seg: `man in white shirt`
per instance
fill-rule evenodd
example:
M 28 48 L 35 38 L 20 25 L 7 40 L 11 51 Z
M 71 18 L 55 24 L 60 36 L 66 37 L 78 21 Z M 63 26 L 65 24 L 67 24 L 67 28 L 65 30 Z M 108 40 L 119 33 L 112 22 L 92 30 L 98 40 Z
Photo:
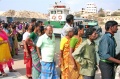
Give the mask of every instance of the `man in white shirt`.
M 55 66 L 54 58 L 55 50 L 55 37 L 53 33 L 53 29 L 52 26 L 47 26 L 46 29 L 45 34 L 39 37 L 39 38 L 36 45 L 37 45 L 37 52 L 39 57 L 42 61 L 41 62 L 41 73 L 39 78 L 37 79 L 59 79 L 57 73 Z
M 65 32 L 65 28 L 72 27 L 72 25 L 74 21 L 74 16 L 70 14 L 68 15 L 67 15 L 66 19 L 66 23 L 62 30 L 61 37 L 61 38 L 65 36 L 66 35 Z

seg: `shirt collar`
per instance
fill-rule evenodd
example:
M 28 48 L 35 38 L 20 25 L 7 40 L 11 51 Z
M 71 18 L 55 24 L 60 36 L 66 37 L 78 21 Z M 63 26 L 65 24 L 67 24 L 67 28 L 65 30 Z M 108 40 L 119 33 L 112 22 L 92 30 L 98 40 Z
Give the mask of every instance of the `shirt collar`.
M 45 32 L 44 36 L 47 38 L 49 38 L 47 34 Z
M 113 36 L 110 32 L 106 32 L 104 33 L 111 37 L 113 37 Z
M 94 44 L 95 44 L 94 41 L 92 43 L 88 38 L 87 41 L 89 45 Z
M 47 39 L 50 38 L 46 33 L 44 34 Z M 53 38 L 53 33 L 52 36 Z
M 71 27 L 67 22 L 66 25 L 66 26 Z

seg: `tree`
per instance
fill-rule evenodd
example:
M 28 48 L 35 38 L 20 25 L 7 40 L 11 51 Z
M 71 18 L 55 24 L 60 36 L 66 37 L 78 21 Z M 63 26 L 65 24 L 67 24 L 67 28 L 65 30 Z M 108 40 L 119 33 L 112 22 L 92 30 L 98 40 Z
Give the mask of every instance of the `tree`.
M 101 17 L 105 17 L 105 14 L 104 9 L 100 8 L 98 12 L 98 16 Z
M 113 16 L 120 16 L 120 12 L 114 12 L 110 15 Z

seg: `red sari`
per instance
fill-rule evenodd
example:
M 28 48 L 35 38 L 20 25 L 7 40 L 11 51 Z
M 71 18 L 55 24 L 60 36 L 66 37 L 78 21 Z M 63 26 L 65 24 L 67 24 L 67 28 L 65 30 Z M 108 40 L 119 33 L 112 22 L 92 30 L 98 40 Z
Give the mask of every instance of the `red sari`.
M 24 64 L 26 64 L 26 75 L 27 77 L 32 74 L 32 62 L 31 51 L 32 47 L 31 46 L 27 46 L 28 51 L 30 56 L 31 57 L 27 58 L 25 50 L 24 53 Z

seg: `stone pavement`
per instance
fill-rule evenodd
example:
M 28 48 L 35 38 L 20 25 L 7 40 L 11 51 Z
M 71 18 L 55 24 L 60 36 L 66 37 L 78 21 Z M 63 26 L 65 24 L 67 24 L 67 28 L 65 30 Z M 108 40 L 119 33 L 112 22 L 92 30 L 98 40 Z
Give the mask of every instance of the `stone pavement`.
M 5 72 L 9 75 L 6 77 L 4 77 L 0 76 L 0 79 L 28 79 L 24 76 L 23 76 L 18 72 L 9 72 L 9 69 L 7 68 L 5 68 Z

